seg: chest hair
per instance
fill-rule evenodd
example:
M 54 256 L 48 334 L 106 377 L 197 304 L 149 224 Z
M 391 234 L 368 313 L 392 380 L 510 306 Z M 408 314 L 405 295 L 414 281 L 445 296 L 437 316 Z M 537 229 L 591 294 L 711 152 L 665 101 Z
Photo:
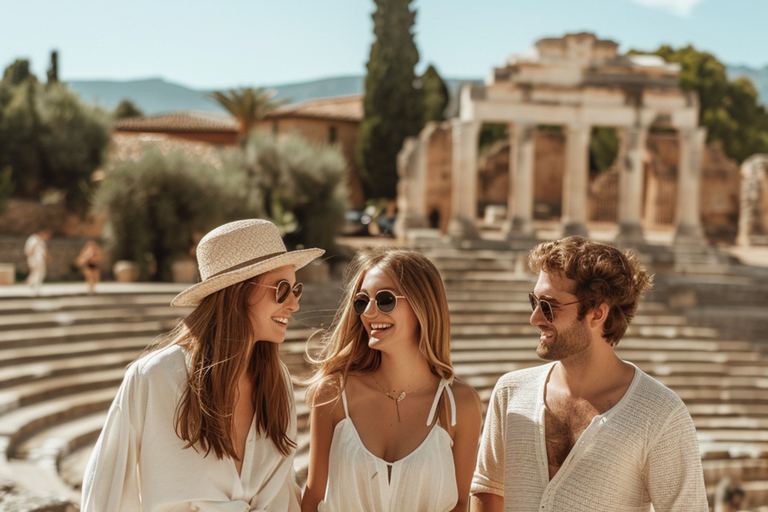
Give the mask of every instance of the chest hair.
M 588 401 L 581 399 L 572 399 L 556 398 L 548 400 L 545 410 L 545 435 L 550 479 L 554 476 L 562 465 L 581 435 L 596 415 L 600 414 L 599 410 Z

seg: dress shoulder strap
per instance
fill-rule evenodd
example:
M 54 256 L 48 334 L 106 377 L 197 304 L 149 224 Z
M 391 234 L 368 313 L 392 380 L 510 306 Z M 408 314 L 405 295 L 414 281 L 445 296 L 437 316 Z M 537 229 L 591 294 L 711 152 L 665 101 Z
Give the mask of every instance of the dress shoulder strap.
M 348 407 L 346 394 L 345 390 L 342 390 L 341 395 L 342 398 L 345 415 L 345 417 L 349 417 Z
M 435 419 L 438 402 L 444 390 L 447 394 L 450 402 L 451 418 L 451 426 L 456 426 L 456 410 L 455 399 L 448 381 L 447 379 L 442 379 L 438 387 L 438 389 L 432 404 L 427 421 L 427 426 L 431 425 Z M 346 401 L 345 406 L 346 408 Z

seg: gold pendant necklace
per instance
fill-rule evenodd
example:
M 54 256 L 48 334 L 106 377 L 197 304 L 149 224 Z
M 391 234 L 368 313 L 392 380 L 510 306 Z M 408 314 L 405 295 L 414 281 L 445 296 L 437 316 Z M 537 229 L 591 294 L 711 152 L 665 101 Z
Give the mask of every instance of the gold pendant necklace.
M 373 380 L 376 384 L 384 393 L 387 397 L 395 402 L 398 422 L 401 422 L 401 417 L 399 411 L 399 402 L 406 398 L 406 391 L 402 391 L 399 396 L 394 396 L 390 395 L 389 391 L 382 386 L 381 385 L 376 378 L 374 373 L 372 373 Z M 430 383 L 428 383 L 415 390 L 410 392 L 412 394 L 417 392 L 427 387 Z M 392 390 L 392 393 L 396 393 L 396 390 Z

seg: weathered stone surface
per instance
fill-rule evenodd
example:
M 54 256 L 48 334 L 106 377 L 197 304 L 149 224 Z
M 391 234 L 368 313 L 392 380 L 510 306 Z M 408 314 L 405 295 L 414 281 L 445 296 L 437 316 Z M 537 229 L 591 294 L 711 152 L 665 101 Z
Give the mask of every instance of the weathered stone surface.
M 0 477 L 0 510 L 7 512 L 75 512 L 79 509 L 74 503 L 43 492 L 32 492 L 21 488 L 16 483 L 9 479 Z

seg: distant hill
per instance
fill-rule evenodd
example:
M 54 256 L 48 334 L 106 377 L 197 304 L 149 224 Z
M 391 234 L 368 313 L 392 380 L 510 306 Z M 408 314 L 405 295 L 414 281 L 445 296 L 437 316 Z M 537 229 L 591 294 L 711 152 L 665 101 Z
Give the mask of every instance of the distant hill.
M 147 115 L 154 115 L 166 112 L 185 110 L 197 110 L 219 112 L 223 112 L 222 108 L 213 100 L 206 97 L 207 91 L 197 90 L 177 84 L 171 83 L 159 78 L 124 81 L 110 81 L 106 80 L 94 81 L 85 80 L 68 82 L 69 86 L 80 94 L 84 101 L 94 103 L 111 110 L 117 107 L 122 100 L 129 99 Z
M 80 93 L 84 101 L 95 103 L 112 110 L 124 99 L 129 99 L 147 115 L 156 115 L 162 113 L 181 110 L 196 110 L 216 112 L 223 112 L 222 108 L 213 100 L 206 96 L 212 91 L 189 88 L 182 85 L 169 82 L 159 78 L 124 81 L 93 81 L 81 80 L 68 82 L 71 88 Z M 363 93 L 364 76 L 344 76 L 297 83 L 268 86 L 264 88 L 278 90 L 277 98 L 289 98 L 291 103 L 295 103 L 317 98 L 350 95 Z M 728 67 L 729 78 L 745 75 L 752 79 L 760 95 L 759 99 L 763 104 L 768 105 L 768 66 L 758 69 L 741 66 Z M 461 83 L 469 81 L 482 82 L 482 79 L 467 79 L 447 78 L 446 82 L 453 95 Z
M 147 115 L 152 115 L 181 110 L 195 110 L 217 112 L 225 112 L 218 103 L 208 97 L 212 90 L 195 89 L 166 81 L 160 78 L 151 78 L 138 80 L 120 81 L 93 81 L 81 80 L 68 82 L 69 86 L 80 94 L 84 101 L 98 104 L 109 109 L 114 109 L 124 99 L 129 99 Z M 286 98 L 295 103 L 316 98 L 348 95 L 362 93 L 364 76 L 350 76 L 324 79 L 307 82 L 264 87 L 278 90 L 277 98 Z

